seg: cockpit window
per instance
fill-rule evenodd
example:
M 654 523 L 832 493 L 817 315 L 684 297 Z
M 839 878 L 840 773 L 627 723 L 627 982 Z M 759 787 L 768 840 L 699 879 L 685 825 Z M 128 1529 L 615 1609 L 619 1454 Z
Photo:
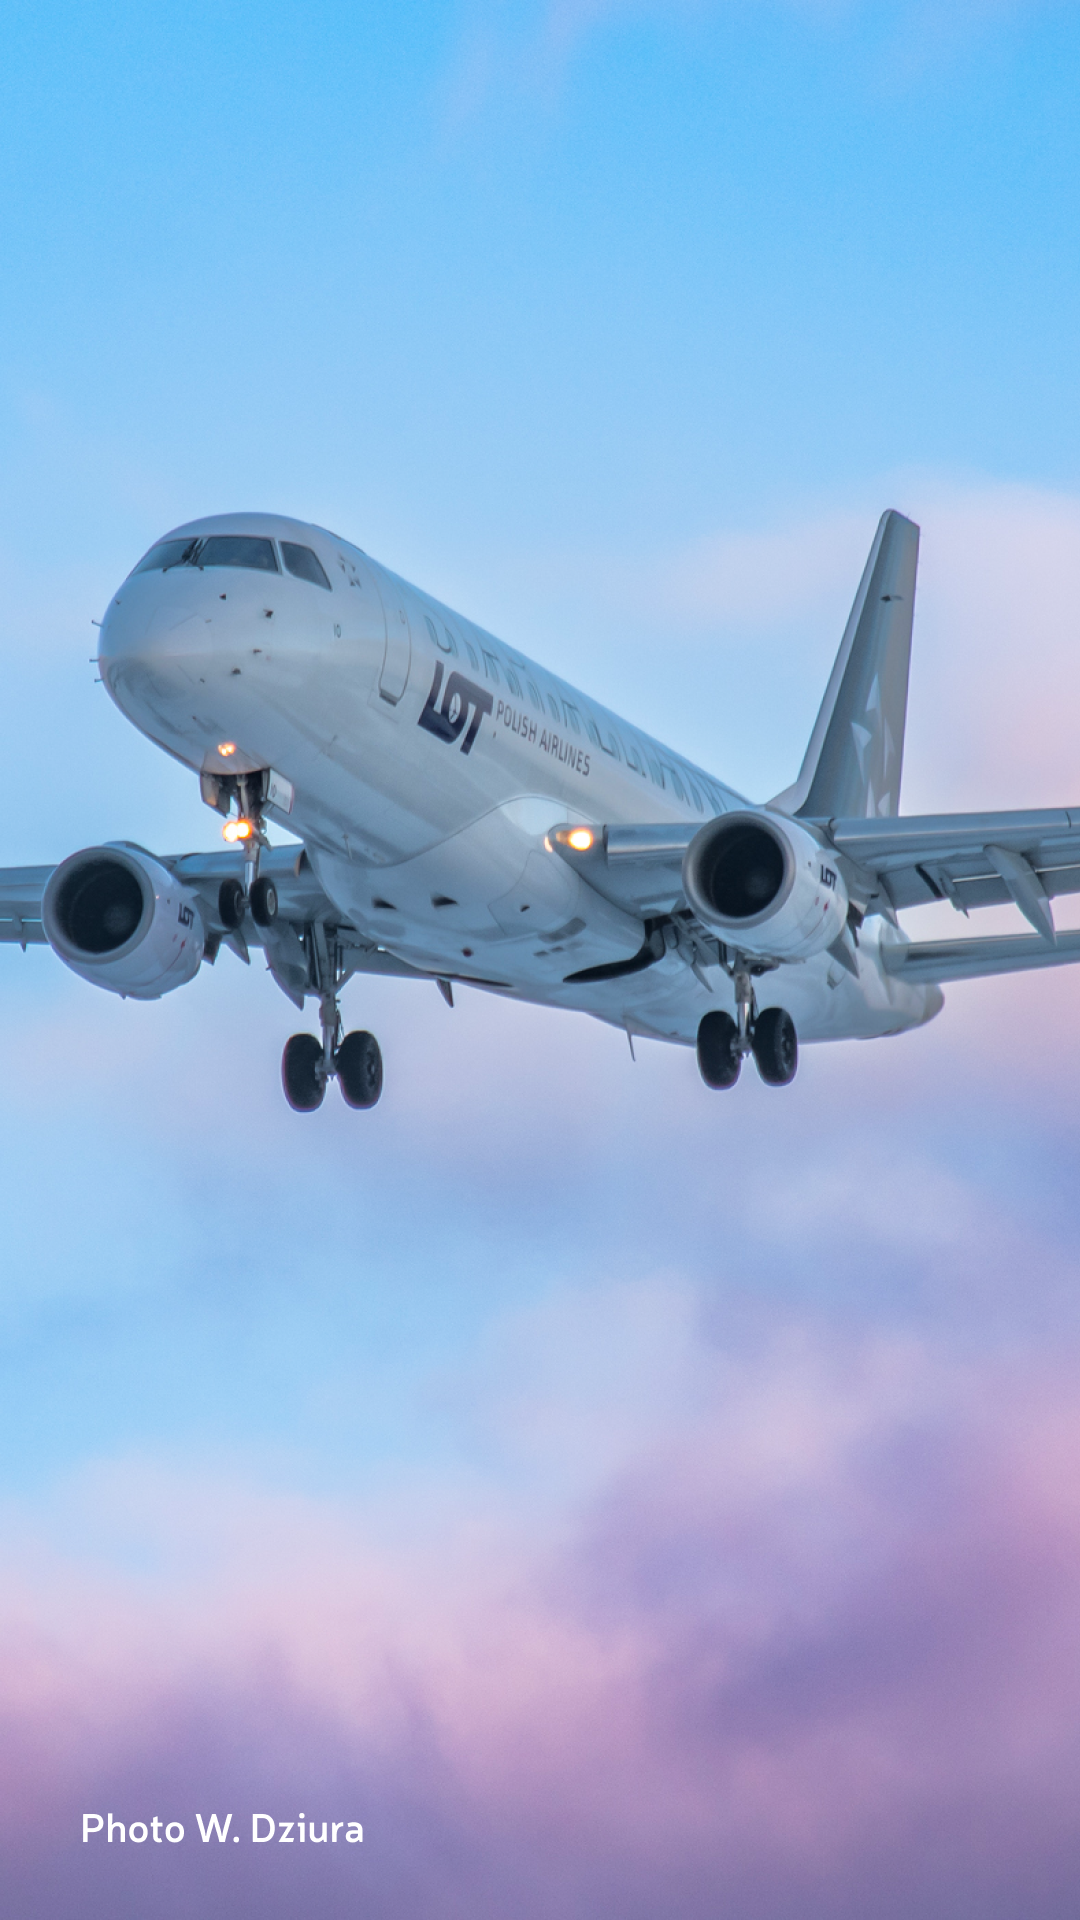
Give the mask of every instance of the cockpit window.
M 190 537 L 167 540 L 155 545 L 140 562 L 134 570 L 135 573 L 163 570 L 188 562 L 198 543 L 196 539 Z
M 229 566 L 276 573 L 280 571 L 272 539 L 240 535 L 222 535 L 205 538 L 191 537 L 167 540 L 154 546 L 134 570 L 139 573 L 181 566 L 193 566 L 197 568 Z M 320 565 L 312 552 L 309 557 L 315 568 Z M 320 568 L 321 584 L 329 586 Z M 308 549 L 294 548 L 293 552 L 308 553 Z
M 202 544 L 194 558 L 194 564 L 200 568 L 233 567 L 278 573 L 279 569 L 272 540 L 260 537 L 241 535 L 209 536 Z
M 316 554 L 309 547 L 291 542 L 281 541 L 281 550 L 286 570 L 295 576 L 330 591 L 330 582 Z

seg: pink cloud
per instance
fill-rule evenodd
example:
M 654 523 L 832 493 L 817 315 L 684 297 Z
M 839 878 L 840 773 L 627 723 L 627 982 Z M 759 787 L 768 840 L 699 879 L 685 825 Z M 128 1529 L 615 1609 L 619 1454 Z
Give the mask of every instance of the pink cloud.
M 792 1325 L 754 1362 L 735 1368 L 702 1349 L 688 1413 L 670 1412 L 594 1493 L 558 1515 L 526 1519 L 501 1499 L 430 1502 L 407 1523 L 382 1506 L 271 1496 L 246 1483 L 122 1464 L 83 1477 L 54 1517 L 81 1509 L 97 1537 L 141 1540 L 148 1571 L 123 1574 L 55 1550 L 24 1519 L 4 1597 L 2 1741 L 7 1868 L 26 1913 L 282 1913 L 306 1901 L 329 1915 L 363 1909 L 385 1915 L 715 1914 L 718 1891 L 739 1914 L 853 1916 L 874 1912 L 1065 1914 L 1075 1855 L 1080 1649 L 1075 1597 L 1080 1576 L 1080 1404 L 1070 1366 L 945 1363 L 913 1342 L 847 1339 L 841 1348 Z M 80 1847 L 72 1823 L 84 1808 L 184 1818 L 209 1809 L 365 1820 L 363 1859 L 232 1850 L 224 1858 L 195 1839 L 168 1855 Z

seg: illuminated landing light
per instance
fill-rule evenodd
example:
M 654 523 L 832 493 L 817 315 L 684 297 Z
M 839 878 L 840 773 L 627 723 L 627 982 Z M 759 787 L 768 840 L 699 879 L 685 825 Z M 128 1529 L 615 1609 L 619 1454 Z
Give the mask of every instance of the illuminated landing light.
M 254 825 L 250 820 L 242 818 L 237 820 L 228 819 L 222 830 L 223 838 L 230 844 L 247 841 L 254 836 Z
M 584 853 L 592 849 L 595 841 L 595 833 L 587 827 L 580 827 L 572 830 L 566 835 L 566 843 L 575 851 Z
M 227 758 L 233 755 L 236 751 L 236 742 L 227 741 L 218 744 L 217 751 L 220 756 Z

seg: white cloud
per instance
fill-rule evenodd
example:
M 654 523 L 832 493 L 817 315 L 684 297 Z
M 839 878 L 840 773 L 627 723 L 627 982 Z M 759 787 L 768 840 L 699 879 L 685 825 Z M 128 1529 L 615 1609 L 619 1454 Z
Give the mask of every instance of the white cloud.
M 443 118 L 450 133 L 484 110 L 502 90 L 550 99 L 558 92 L 570 66 L 593 41 L 625 24 L 644 23 L 686 33 L 716 15 L 727 14 L 740 24 L 752 27 L 757 17 L 782 16 L 818 25 L 833 36 L 860 27 L 867 17 L 884 39 L 886 57 L 874 68 L 873 83 L 883 88 L 905 87 L 948 64 L 994 26 L 1042 9 L 1046 0 L 895 0 L 891 7 L 867 0 L 547 0 L 547 4 L 510 7 L 483 0 L 470 6 L 444 87 Z

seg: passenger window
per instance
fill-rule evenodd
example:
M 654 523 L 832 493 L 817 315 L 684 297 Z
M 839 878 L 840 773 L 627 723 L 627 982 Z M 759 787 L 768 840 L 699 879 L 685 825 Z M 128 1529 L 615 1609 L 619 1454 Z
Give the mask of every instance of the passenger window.
M 686 803 L 686 795 L 681 781 L 677 772 L 671 767 L 665 766 L 665 773 L 677 796 L 682 802 Z
M 601 733 L 601 745 L 603 750 L 611 756 L 617 759 L 621 758 L 617 736 L 612 729 L 608 728 L 605 733 Z
M 534 707 L 543 712 L 543 701 L 537 688 L 532 680 L 528 679 L 526 683 L 530 699 Z
M 629 767 L 644 778 L 645 769 L 640 751 L 635 741 L 631 740 L 628 745 L 624 741 L 624 750 L 626 762 Z
M 580 735 L 581 731 L 580 717 L 576 708 L 570 703 L 564 700 L 563 707 L 566 724 L 571 728 L 574 733 Z
M 330 590 L 330 582 L 316 554 L 308 547 L 294 543 L 281 541 L 281 550 L 286 570 L 296 577 L 318 586 L 326 590 Z
M 521 698 L 521 686 L 517 676 L 512 667 L 504 663 L 505 672 L 510 689 L 517 697 Z
M 240 535 L 209 536 L 203 543 L 195 559 L 195 564 L 202 568 L 229 567 L 278 573 L 279 569 L 272 541 L 268 538 Z
M 186 538 L 163 541 L 152 548 L 133 570 L 135 574 L 158 570 L 166 570 L 175 566 L 190 563 L 198 541 L 190 536 Z
M 590 717 L 586 716 L 585 721 L 586 729 L 590 738 L 597 747 L 601 746 L 601 741 L 599 731 L 594 720 Z
M 456 657 L 458 653 L 455 637 L 449 628 L 444 626 L 443 631 L 446 643 L 446 649 Z
M 648 762 L 650 774 L 655 784 L 662 788 L 665 786 L 664 773 L 662 765 L 650 756 Z
M 494 656 L 485 648 L 482 649 L 485 673 L 489 678 L 498 684 L 499 678 L 498 666 Z
M 557 724 L 561 722 L 561 716 L 558 702 L 554 696 L 549 693 L 547 697 L 549 709 Z
M 466 636 L 464 643 L 469 660 L 474 669 L 479 669 L 479 661 L 475 650 L 472 644 Z

